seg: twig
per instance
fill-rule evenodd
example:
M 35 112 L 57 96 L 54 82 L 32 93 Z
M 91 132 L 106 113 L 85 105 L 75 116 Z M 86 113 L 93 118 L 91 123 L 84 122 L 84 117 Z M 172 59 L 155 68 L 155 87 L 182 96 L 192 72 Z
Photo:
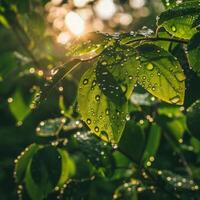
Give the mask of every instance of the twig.
M 147 37 L 143 38 L 137 38 L 127 42 L 126 44 L 130 44 L 135 42 L 146 41 L 164 41 L 173 42 L 185 44 L 188 44 L 188 41 L 186 40 L 174 38 L 170 38 L 158 37 Z

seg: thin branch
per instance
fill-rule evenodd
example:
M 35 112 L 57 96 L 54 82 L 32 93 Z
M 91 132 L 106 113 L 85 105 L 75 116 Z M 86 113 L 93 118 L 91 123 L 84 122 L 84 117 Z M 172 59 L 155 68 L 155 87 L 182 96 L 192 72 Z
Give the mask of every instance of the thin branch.
M 148 41 L 164 41 L 173 42 L 177 43 L 188 44 L 188 41 L 186 40 L 174 38 L 170 38 L 158 37 L 148 37 L 144 38 L 137 38 L 127 42 L 126 44 L 130 44 L 135 42 Z

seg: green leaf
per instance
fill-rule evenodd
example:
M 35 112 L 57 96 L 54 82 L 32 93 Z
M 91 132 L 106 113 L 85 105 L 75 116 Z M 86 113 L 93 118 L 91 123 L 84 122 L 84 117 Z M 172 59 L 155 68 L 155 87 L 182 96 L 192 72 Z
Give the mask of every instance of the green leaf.
M 186 119 L 184 114 L 180 111 L 180 107 L 176 106 L 172 106 L 164 105 L 165 106 L 160 106 L 157 111 L 159 115 L 159 116 L 155 117 L 158 119 L 156 119 L 157 123 L 161 126 L 163 130 L 170 134 L 171 134 L 172 137 L 178 141 L 183 138 L 183 135 L 187 128 L 186 123 Z
M 193 22 L 192 27 L 198 27 L 200 24 L 200 15 L 198 16 L 197 16 Z
M 79 66 L 80 62 L 80 60 L 73 60 L 61 66 L 57 67 L 55 67 L 52 71 L 52 77 L 51 81 L 48 85 L 43 87 L 41 93 L 41 95 L 35 99 L 35 103 L 36 105 L 42 102 L 47 99 L 48 96 L 52 91 L 58 84 L 61 80 L 62 80 L 69 74 L 77 67 Z
M 179 1 L 175 0 L 162 0 L 162 2 L 166 9 L 167 8 L 171 8 L 175 6 L 179 5 L 184 2 L 190 1 L 194 1 L 192 0 L 183 0 Z
M 131 120 L 127 122 L 118 146 L 121 152 L 131 158 L 134 162 L 139 163 L 144 149 L 145 143 L 145 136 L 143 131 L 140 126 L 135 123 L 135 122 Z
M 40 147 L 36 144 L 31 144 L 30 146 L 25 149 L 26 150 L 22 152 L 18 157 L 16 161 L 15 170 L 14 172 L 16 181 L 19 183 L 22 182 L 25 176 L 25 173 L 28 166 L 28 164 L 32 158 L 32 157 L 39 148 Z
M 70 158 L 66 150 L 64 149 L 58 149 L 58 151 L 61 157 L 62 163 L 61 169 L 61 173 L 60 178 L 57 185 L 60 187 L 64 185 L 69 177 L 75 173 L 75 166 L 73 160 L 71 159 Z
M 163 27 L 171 34 L 176 37 L 187 39 L 190 39 L 194 33 L 195 34 L 197 32 L 196 28 L 192 27 L 194 21 L 196 16 L 199 15 L 200 10 L 200 6 L 198 1 L 194 1 L 190 2 L 186 2 L 181 4 L 161 13 L 160 18 L 159 16 L 158 23 L 159 27 Z
M 12 102 L 9 103 L 9 108 L 12 113 L 13 114 L 17 121 L 22 121 L 28 116 L 31 111 L 30 105 L 32 101 L 32 97 L 34 96 L 31 96 L 31 100 L 30 98 L 28 105 L 25 101 L 22 93 L 20 89 L 17 89 L 13 95 L 12 98 L 13 99 Z
M 95 132 L 99 137 L 106 141 L 111 141 L 117 143 L 121 136 L 123 130 L 125 126 L 125 119 L 127 114 L 128 106 L 127 100 L 130 96 L 132 92 L 134 86 L 136 82 L 136 70 L 139 65 L 139 63 L 136 58 L 136 53 L 133 47 L 130 47 L 121 45 L 117 45 L 113 47 L 109 47 L 103 51 L 97 62 L 96 69 L 94 65 L 94 67 L 84 74 L 79 85 L 78 100 L 80 110 L 83 120 L 87 123 L 91 130 Z
M 189 63 L 193 70 L 200 76 L 200 60 L 198 59 L 200 55 L 200 32 L 197 33 L 193 36 L 189 42 L 188 47 L 188 53 Z
M 36 129 L 36 133 L 37 135 L 42 137 L 57 136 L 61 130 L 64 125 L 64 124 L 66 121 L 66 119 L 64 118 L 56 118 L 54 119 L 50 119 L 43 121 L 41 121 L 39 125 L 38 125 Z
M 124 104 L 118 105 L 111 101 L 108 97 L 104 95 L 97 83 L 96 76 L 95 65 L 85 72 L 85 73 L 82 77 L 79 84 L 78 95 L 78 102 L 79 110 L 82 116 L 82 118 L 87 124 L 92 131 L 103 140 L 112 142 L 117 143 L 121 136 L 123 130 L 125 126 L 125 121 L 128 110 L 128 104 L 126 101 Z
M 1 24 L 6 28 L 10 28 L 10 25 L 6 18 L 2 15 L 0 13 L 0 24 Z
M 151 162 L 150 157 L 154 157 L 159 147 L 161 135 L 161 129 L 157 124 L 153 123 L 152 122 L 151 128 L 149 132 L 146 146 L 144 152 L 142 160 L 145 165 L 146 165 L 149 160 L 150 160 Z
M 91 59 L 95 57 L 101 53 L 105 48 L 113 44 L 115 40 L 110 36 L 108 35 L 97 32 L 92 32 L 83 36 L 76 40 L 71 44 L 69 45 L 67 55 L 69 57 L 72 59 L 76 59 L 85 60 Z
M 28 193 L 33 200 L 42 199 L 46 198 L 47 197 L 49 193 L 53 192 L 56 186 L 62 186 L 66 182 L 69 177 L 69 176 L 73 174 L 75 169 L 73 161 L 69 158 L 68 153 L 63 149 L 57 148 L 53 146 L 47 146 L 41 149 L 40 149 L 36 152 L 32 158 L 31 162 L 29 162 L 29 165 L 27 169 L 26 174 L 25 182 Z
M 150 171 L 153 173 L 151 173 L 157 180 L 161 184 L 167 188 L 168 188 L 169 192 L 170 190 L 172 191 L 176 190 L 180 192 L 185 190 L 188 191 L 193 191 L 198 190 L 197 184 L 194 182 L 192 178 L 185 176 L 183 176 L 179 175 L 167 170 L 160 170 L 158 171 L 153 169 L 153 170 Z
M 7 52 L 5 53 L 1 53 L 0 58 L 0 79 L 1 81 L 8 77 L 9 75 L 17 66 L 16 58 L 15 58 L 13 53 Z
M 137 47 L 136 50 L 138 53 L 138 57 L 140 61 L 141 66 L 137 71 L 137 75 L 138 83 L 153 95 L 166 102 L 175 104 L 182 105 L 184 101 L 185 89 L 185 76 L 181 67 L 179 63 L 176 58 L 171 55 L 170 53 L 159 47 L 151 44 L 144 44 Z
M 200 140 L 199 123 L 200 125 L 200 100 L 198 100 L 194 102 L 187 110 L 187 125 L 189 130 L 192 135 L 193 136 L 199 140 Z
M 42 188 L 41 188 L 37 185 L 35 183 L 32 177 L 31 172 L 31 162 L 29 162 L 26 172 L 25 183 L 27 191 L 32 200 L 42 200 L 47 196 L 43 194 Z
M 136 82 L 136 75 L 137 67 L 139 67 L 139 63 L 136 58 L 136 52 L 134 48 L 132 47 L 127 46 L 123 45 L 118 45 L 110 47 L 109 47 L 103 51 L 101 56 L 99 58 L 97 64 L 96 71 L 97 83 L 98 81 L 100 87 L 104 94 L 117 104 L 121 104 L 127 100 L 130 96 L 132 94 L 133 88 Z

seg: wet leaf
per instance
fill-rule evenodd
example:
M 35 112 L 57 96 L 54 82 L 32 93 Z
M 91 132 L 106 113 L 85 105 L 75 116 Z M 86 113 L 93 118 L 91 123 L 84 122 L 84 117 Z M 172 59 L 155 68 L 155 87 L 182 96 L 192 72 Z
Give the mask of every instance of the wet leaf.
M 181 4 L 161 13 L 160 18 L 159 16 L 158 24 L 160 27 L 164 27 L 168 32 L 174 36 L 181 38 L 188 39 L 190 39 L 191 38 L 193 34 L 197 32 L 196 28 L 193 28 L 192 26 L 197 15 L 199 15 L 200 10 L 200 6 L 198 1 L 193 1 L 191 2 L 186 2 Z
M 119 146 L 120 151 L 129 156 L 134 162 L 139 163 L 144 149 L 145 143 L 145 136 L 143 131 L 140 126 L 135 123 L 135 122 L 131 120 L 127 122 L 118 146 Z
M 196 138 L 200 140 L 200 131 L 199 127 L 200 121 L 200 100 L 198 100 L 194 102 L 187 110 L 187 123 L 188 129 L 189 129 L 191 134 Z
M 138 83 L 153 95 L 164 101 L 172 104 L 176 104 L 180 105 L 184 103 L 185 87 L 185 76 L 183 71 L 178 61 L 170 53 L 159 47 L 151 44 L 144 44 L 136 48 L 141 65 L 137 71 L 137 75 Z
M 104 95 L 97 83 L 96 76 L 95 66 L 93 66 L 83 75 L 81 79 L 79 84 L 78 95 L 78 102 L 79 110 L 82 116 L 82 118 L 93 132 L 102 139 L 106 141 L 109 141 L 113 143 L 117 143 L 121 136 L 123 130 L 125 126 L 126 115 L 128 110 L 128 106 L 127 102 L 120 105 L 116 104 L 108 97 Z
M 146 165 L 148 161 L 151 158 L 149 157 L 154 157 L 159 147 L 161 135 L 161 129 L 157 124 L 153 123 L 151 126 L 151 128 L 149 132 L 146 146 L 144 151 L 142 160 L 145 165 Z
M 71 159 L 70 158 L 66 150 L 64 149 L 58 149 L 58 151 L 61 157 L 62 163 L 61 169 L 61 173 L 60 178 L 57 185 L 60 187 L 64 185 L 69 177 L 75 173 L 75 166 L 73 160 Z
M 13 95 L 12 98 L 12 102 L 9 103 L 9 107 L 11 112 L 14 116 L 16 119 L 16 120 L 21 122 L 22 121 L 28 116 L 31 111 L 30 105 L 32 101 L 33 95 L 31 95 L 29 102 L 30 103 L 25 102 L 24 97 L 20 89 L 17 89 Z
M 195 34 L 190 41 L 188 45 L 188 53 L 189 63 L 193 70 L 200 76 L 200 60 L 198 59 L 200 55 L 200 32 L 199 32 Z
M 25 176 L 25 173 L 28 166 L 28 163 L 31 161 L 32 157 L 34 154 L 39 148 L 40 147 L 36 144 L 32 144 L 26 148 L 25 151 L 22 152 L 18 157 L 16 161 L 15 170 L 14 174 L 15 174 L 16 181 L 19 183 L 22 182 Z
M 170 134 L 174 139 L 178 141 L 183 138 L 183 135 L 187 128 L 186 125 L 186 119 L 184 114 L 180 111 L 180 107 L 176 106 L 163 105 L 158 108 L 158 111 L 157 111 L 159 115 L 156 118 L 157 123 L 161 126 L 163 130 Z
M 97 64 L 96 71 L 97 83 L 99 83 L 99 86 L 104 94 L 117 104 L 120 104 L 126 101 L 130 96 L 132 94 L 133 88 L 136 82 L 136 75 L 137 67 L 139 66 L 139 62 L 137 60 L 136 56 L 136 52 L 134 48 L 123 45 L 116 45 L 116 46 L 105 49 L 101 56 L 99 58 Z
M 91 59 L 95 57 L 101 53 L 105 48 L 113 44 L 114 43 L 114 39 L 110 36 L 106 35 L 102 33 L 96 32 L 91 32 L 81 37 L 70 44 L 68 48 L 67 46 L 68 53 L 67 51 L 67 57 L 68 55 L 71 59 L 75 59 L 86 60 Z
M 48 84 L 43 87 L 41 93 L 37 99 L 35 99 L 36 104 L 42 103 L 48 96 L 61 80 L 62 80 L 68 75 L 77 67 L 79 66 L 80 62 L 80 60 L 73 60 L 61 66 L 57 67 L 52 70 L 52 75 L 51 80 Z
M 65 118 L 56 118 L 54 119 L 50 119 L 43 121 L 42 120 L 36 129 L 36 133 L 37 135 L 42 137 L 57 136 L 61 130 L 64 125 L 66 121 Z
M 37 151 L 32 158 L 32 160 L 29 164 L 26 174 L 25 182 L 28 193 L 33 200 L 42 199 L 46 198 L 49 193 L 53 192 L 54 188 L 57 186 L 62 186 L 67 180 L 72 171 L 74 170 L 73 167 L 72 161 L 69 161 L 67 152 L 63 149 L 61 149 L 51 146 L 47 146 Z

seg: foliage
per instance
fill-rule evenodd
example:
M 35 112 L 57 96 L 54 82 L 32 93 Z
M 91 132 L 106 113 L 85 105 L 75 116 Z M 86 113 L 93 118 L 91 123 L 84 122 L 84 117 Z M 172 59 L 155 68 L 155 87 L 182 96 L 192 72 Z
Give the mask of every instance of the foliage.
M 46 1 L 12 1 L 2 0 L 0 6 L 1 40 L 2 44 L 7 37 L 11 36 L 6 45 L 0 49 L 3 52 L 0 57 L 0 93 L 2 100 L 0 107 L 1 122 L 0 127 L 2 140 L 1 145 L 2 155 L 5 149 L 12 149 L 12 145 L 19 145 L 12 152 L 15 156 L 23 147 L 27 146 L 15 160 L 14 175 L 16 186 L 15 191 L 9 198 L 0 190 L 3 199 L 24 199 L 40 200 L 47 199 L 131 199 L 135 200 L 150 199 L 191 199 L 196 200 L 200 199 L 199 177 L 200 133 L 199 121 L 200 109 L 199 77 L 200 71 L 199 59 L 200 53 L 200 4 L 199 0 L 187 1 L 162 1 L 166 8 L 157 19 L 157 26 L 154 32 L 146 27 L 135 32 L 121 33 L 112 35 L 95 32 L 84 35 L 70 44 L 66 49 L 55 44 L 54 40 L 45 33 L 46 27 L 43 10 Z M 10 161 L 3 157 L 4 165 L 0 166 L 3 170 Z M 6 146 L 8 140 L 11 146 Z M 0 180 L 5 180 L 2 174 Z M 12 44 L 16 44 L 14 50 Z M 33 11 L 32 7 L 38 8 Z

